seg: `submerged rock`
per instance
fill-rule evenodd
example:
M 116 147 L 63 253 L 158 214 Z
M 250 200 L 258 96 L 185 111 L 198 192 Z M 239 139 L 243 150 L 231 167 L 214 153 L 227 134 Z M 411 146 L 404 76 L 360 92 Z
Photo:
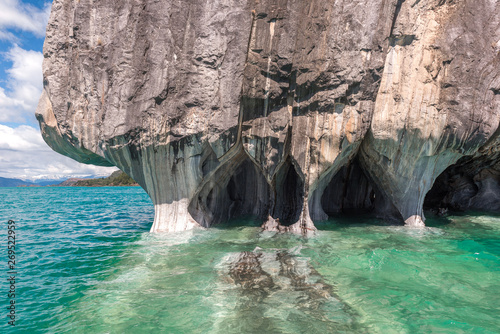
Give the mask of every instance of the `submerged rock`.
M 264 229 L 309 234 L 315 230 L 313 221 L 328 219 L 328 214 L 350 210 L 366 210 L 389 216 L 413 226 L 424 225 L 423 203 L 438 176 L 460 159 L 474 159 L 473 177 L 480 172 L 484 162 L 493 165 L 499 162 L 500 64 L 500 9 L 495 1 L 396 0 L 304 1 L 289 0 L 269 1 L 218 0 L 214 1 L 124 1 L 54 0 L 44 47 L 44 88 L 36 114 L 45 140 L 56 151 L 84 163 L 120 167 L 147 191 L 156 208 L 152 232 L 175 232 L 199 226 L 208 227 L 236 216 L 253 216 L 262 220 Z M 480 177 L 483 194 L 474 201 L 463 191 L 461 202 L 482 203 L 485 209 L 497 208 L 479 199 L 493 195 L 500 198 L 498 178 Z
M 309 259 L 295 254 L 287 250 L 263 250 L 258 248 L 254 251 L 228 254 L 218 266 L 219 282 L 212 297 L 214 303 L 223 306 L 214 323 L 213 332 L 243 333 L 298 332 L 294 328 L 299 326 L 309 318 L 309 326 L 311 319 L 317 319 L 313 328 L 309 328 L 310 332 L 325 333 L 361 330 L 355 320 L 357 315 L 350 307 L 341 301 L 335 293 L 333 287 L 325 282 L 323 278 L 309 263 Z

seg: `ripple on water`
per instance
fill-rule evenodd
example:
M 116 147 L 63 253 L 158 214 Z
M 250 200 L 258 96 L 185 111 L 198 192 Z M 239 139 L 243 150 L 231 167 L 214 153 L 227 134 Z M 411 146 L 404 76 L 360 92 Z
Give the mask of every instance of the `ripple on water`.
M 140 333 L 157 332 L 180 333 L 311 333 L 337 332 L 354 333 L 474 332 L 491 333 L 500 332 L 498 323 L 500 283 L 500 217 L 475 214 L 428 220 L 430 228 L 410 229 L 365 218 L 332 219 L 319 225 L 318 235 L 307 240 L 296 236 L 260 233 L 256 223 L 245 221 L 208 230 L 196 230 L 166 235 L 148 234 L 153 218 L 153 208 L 146 194 L 140 188 L 115 188 L 0 188 L 0 196 L 6 199 L 0 210 L 1 220 L 14 219 L 17 223 L 19 271 L 18 298 L 19 331 L 70 333 Z M 257 260 L 241 260 L 242 254 L 260 254 Z M 240 268 L 240 274 L 233 273 L 235 267 Z

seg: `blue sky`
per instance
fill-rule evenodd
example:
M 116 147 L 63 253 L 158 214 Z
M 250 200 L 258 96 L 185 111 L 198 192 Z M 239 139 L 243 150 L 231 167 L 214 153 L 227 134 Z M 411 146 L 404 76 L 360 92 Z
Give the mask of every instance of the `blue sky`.
M 92 175 L 101 176 L 110 174 L 116 168 L 107 168 L 81 164 L 76 162 L 53 151 L 46 145 L 41 136 L 38 123 L 35 117 L 36 106 L 42 90 L 42 62 L 43 58 L 42 51 L 45 33 L 45 29 L 50 13 L 51 1 L 43 0 L 0 0 L 0 177 L 19 178 L 27 180 L 46 179 L 59 179 L 73 177 L 82 177 Z

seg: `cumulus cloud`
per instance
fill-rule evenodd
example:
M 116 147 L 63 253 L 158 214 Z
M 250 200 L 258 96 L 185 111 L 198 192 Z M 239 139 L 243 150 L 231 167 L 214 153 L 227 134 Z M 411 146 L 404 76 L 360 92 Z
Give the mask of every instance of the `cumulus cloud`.
M 13 35 L 6 30 L 11 29 L 16 29 L 30 32 L 39 37 L 44 37 L 46 27 L 50 13 L 50 2 L 46 2 L 43 8 L 38 8 L 29 4 L 26 4 L 18 0 L 0 0 L 0 39 L 9 40 Z
M 6 78 L 0 81 L 0 123 L 14 123 L 36 125 L 34 114 L 42 89 L 42 66 L 43 56 L 41 52 L 23 49 L 19 46 L 22 42 L 22 34 L 16 34 L 20 31 L 32 33 L 36 37 L 43 38 L 50 12 L 50 1 L 46 1 L 44 7 L 40 8 L 24 3 L 20 0 L 0 0 L 0 41 L 11 43 L 8 51 L 0 54 L 0 61 L 6 61 L 11 63 L 11 67 L 5 71 Z M 82 164 L 52 151 L 43 140 L 39 130 L 29 125 L 22 125 L 15 127 L 0 124 L 0 176 L 5 177 L 29 180 L 44 179 L 56 179 L 74 177 L 83 177 L 92 175 L 107 176 L 117 168 L 102 167 Z
M 12 67 L 6 71 L 8 75 L 8 85 L 9 91 L 7 92 L 4 88 L 0 87 L 0 122 L 16 122 L 20 123 L 26 120 L 34 122 L 34 112 L 41 94 L 43 77 L 42 72 L 42 66 L 43 56 L 41 52 L 25 50 L 15 45 L 3 56 L 8 60 L 12 62 Z
M 34 125 L 35 121 L 34 113 L 42 88 L 42 66 L 43 56 L 41 52 L 26 50 L 17 45 L 23 41 L 16 35 L 16 31 L 30 32 L 39 38 L 43 38 L 50 13 L 50 2 L 45 2 L 43 9 L 24 3 L 20 0 L 0 0 L 0 41 L 10 42 L 12 46 L 8 51 L 0 55 L 0 61 L 12 62 L 12 67 L 6 71 L 7 76 L 4 81 L 0 73 L 3 82 L 0 88 L 0 122 L 21 123 L 29 122 Z
M 0 124 L 0 177 L 17 178 L 26 180 L 49 179 L 60 179 L 74 177 L 84 177 L 93 175 L 98 176 L 106 176 L 118 169 L 114 167 L 103 167 L 81 164 L 67 157 L 61 155 L 53 151 L 43 140 L 39 130 L 27 125 L 22 125 L 15 128 Z

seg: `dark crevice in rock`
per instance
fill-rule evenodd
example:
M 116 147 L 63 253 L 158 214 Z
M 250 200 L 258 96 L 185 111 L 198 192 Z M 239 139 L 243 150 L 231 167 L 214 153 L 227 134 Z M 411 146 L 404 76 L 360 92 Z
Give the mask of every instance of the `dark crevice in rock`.
M 341 168 L 333 177 L 325 189 L 321 198 L 321 205 L 325 213 L 329 216 L 360 214 L 370 214 L 380 218 L 392 221 L 403 222 L 402 217 L 389 200 L 384 197 L 377 187 L 363 170 L 357 158 L 349 164 Z
M 416 37 L 415 35 L 398 35 L 396 36 L 391 36 L 389 39 L 389 45 L 393 47 L 397 45 L 398 46 L 407 46 L 412 44 Z
M 280 225 L 288 226 L 297 222 L 302 212 L 304 201 L 303 202 L 304 194 L 304 182 L 300 177 L 290 159 L 287 159 L 286 161 L 278 172 L 276 179 L 276 203 L 273 214 L 273 217 L 279 219 Z
M 264 219 L 267 215 L 269 211 L 269 186 L 263 175 L 256 165 L 247 158 L 233 175 L 230 179 L 226 188 L 227 195 L 231 203 L 229 209 L 229 218 L 247 216 L 251 216 L 258 219 Z
M 164 89 L 158 96 L 154 97 L 155 103 L 156 105 L 160 105 L 167 99 L 168 95 L 168 87 Z
M 262 173 L 254 163 L 247 157 L 234 170 L 232 165 L 223 166 L 214 174 L 210 175 L 210 179 L 191 203 L 189 207 L 189 211 L 191 215 L 201 226 L 208 227 L 213 226 L 240 217 L 251 217 L 261 221 L 267 217 L 269 210 L 269 186 Z M 204 161 L 208 164 L 212 164 L 216 163 L 212 156 Z
M 398 0 L 396 5 L 395 10 L 393 17 L 392 23 L 390 31 L 390 37 L 394 36 L 393 35 L 397 20 L 399 14 L 402 6 L 405 1 L 406 0 Z
M 210 172 L 215 170 L 219 164 L 220 164 L 214 151 L 209 147 L 204 151 L 207 152 L 202 158 L 201 166 L 202 172 L 203 177 L 204 177 L 210 173 Z
M 345 105 L 353 105 L 357 102 L 353 95 L 357 95 L 360 92 L 361 84 L 360 82 L 355 82 L 353 83 L 348 85 L 345 95 L 342 96 L 334 100 L 337 104 L 338 103 Z M 337 112 L 337 110 L 334 111 Z
M 419 3 L 420 3 L 421 0 L 417 0 L 411 5 L 412 9 L 414 7 Z
M 449 210 L 454 211 L 466 211 L 470 210 L 492 212 L 500 212 L 500 163 L 497 159 L 486 161 L 480 158 L 476 159 L 466 157 L 456 164 L 449 167 L 437 178 L 433 186 L 426 196 L 424 203 L 424 208 L 439 214 L 445 213 Z
M 343 167 L 337 172 L 328 185 L 323 193 L 321 200 L 322 208 L 329 216 L 341 213 L 360 212 L 369 212 L 373 210 L 376 195 L 373 187 L 357 162 L 355 162 Z
M 452 209 L 450 210 L 461 211 L 466 210 L 469 206 L 470 199 L 477 195 L 479 189 L 470 176 L 462 173 L 452 174 L 447 170 L 438 177 L 433 186 L 426 196 L 424 203 L 424 208 L 429 210 L 438 211 Z
M 492 91 L 494 95 L 500 95 L 500 88 L 491 88 L 490 90 Z

